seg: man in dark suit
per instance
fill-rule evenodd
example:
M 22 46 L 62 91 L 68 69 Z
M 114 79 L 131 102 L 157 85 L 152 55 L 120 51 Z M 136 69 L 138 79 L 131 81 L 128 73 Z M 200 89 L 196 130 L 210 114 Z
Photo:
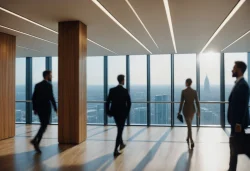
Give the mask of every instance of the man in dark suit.
M 249 110 L 248 106 L 249 102 L 249 87 L 243 76 L 247 68 L 246 64 L 244 62 L 238 61 L 236 61 L 234 67 L 232 71 L 232 76 L 237 78 L 236 79 L 235 85 L 233 88 L 229 98 L 228 115 L 228 121 L 231 126 L 231 136 L 236 136 L 241 134 L 245 134 L 245 129 L 248 127 L 249 123 Z M 235 171 L 237 167 L 237 154 L 233 154 L 231 148 L 233 147 L 230 147 L 230 166 L 229 171 Z M 250 156 L 250 153 L 246 155 Z
M 34 113 L 38 116 L 41 124 L 40 128 L 38 132 L 34 138 L 31 142 L 31 144 L 33 144 L 36 151 L 40 153 L 39 144 L 50 120 L 51 114 L 51 104 L 56 112 L 57 112 L 57 108 L 55 100 L 53 93 L 53 90 L 51 82 L 52 78 L 52 72 L 50 71 L 45 71 L 44 70 L 43 75 L 44 80 L 41 82 L 37 84 L 36 84 L 32 99 Z
M 114 156 L 116 157 L 122 153 L 119 153 L 118 150 L 119 145 L 121 150 L 125 148 L 125 144 L 123 143 L 122 136 L 123 131 L 126 119 L 129 113 L 131 106 L 131 101 L 130 96 L 128 92 L 128 90 L 123 87 L 125 82 L 124 78 L 126 77 L 123 75 L 119 75 L 117 78 L 119 84 L 117 87 L 111 88 L 108 96 L 106 106 L 106 110 L 109 117 L 113 116 L 118 130 L 117 134 L 115 147 L 114 152 Z M 111 106 L 110 108 L 110 104 L 111 102 Z

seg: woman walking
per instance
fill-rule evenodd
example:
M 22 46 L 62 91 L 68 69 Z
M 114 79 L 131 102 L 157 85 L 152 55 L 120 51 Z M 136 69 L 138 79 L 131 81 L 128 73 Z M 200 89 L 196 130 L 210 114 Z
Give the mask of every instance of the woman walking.
M 194 148 L 194 142 L 192 136 L 192 122 L 194 115 L 196 111 L 194 103 L 195 100 L 196 104 L 198 118 L 200 115 L 200 105 L 197 94 L 196 90 L 191 89 L 192 81 L 190 78 L 186 80 L 186 86 L 187 88 L 182 91 L 181 97 L 181 101 L 178 114 L 179 116 L 181 112 L 183 109 L 183 114 L 187 125 L 188 131 L 187 139 L 186 140 L 189 145 L 189 141 L 191 141 L 191 148 Z M 184 103 L 184 107 L 183 105 Z

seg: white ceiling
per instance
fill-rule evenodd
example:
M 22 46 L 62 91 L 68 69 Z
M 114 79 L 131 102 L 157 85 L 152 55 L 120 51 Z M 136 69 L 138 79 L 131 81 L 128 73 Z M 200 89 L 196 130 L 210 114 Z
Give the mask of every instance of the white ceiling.
M 58 21 L 80 20 L 88 26 L 88 38 L 113 51 L 119 55 L 134 54 L 148 54 L 148 52 L 118 26 L 90 0 L 45 0 L 41 1 L 29 0 L 0 0 L 0 7 L 4 8 L 52 29 L 58 31 Z M 177 50 L 178 53 L 199 53 L 212 35 L 238 2 L 238 0 L 169 0 L 171 14 Z M 174 53 L 174 50 L 167 18 L 163 2 L 163 0 L 129 0 L 159 47 L 159 50 L 155 45 L 132 11 L 124 0 L 100 0 L 98 1 L 123 25 L 154 54 L 159 54 Z M 211 43 L 205 51 L 220 51 L 250 29 L 250 0 L 247 0 L 240 9 Z M 0 32 L 3 32 L 17 36 L 17 45 L 28 48 L 38 50 L 38 51 L 29 50 L 17 47 L 17 56 L 57 56 L 57 45 L 53 44 L 2 28 L 0 28 Z M 12 28 L 53 42 L 57 43 L 58 35 L 54 33 L 4 12 L 0 10 L 0 25 Z M 249 34 L 227 49 L 226 52 L 250 52 L 250 34 Z M 88 56 L 115 55 L 115 54 L 88 41 L 87 52 Z

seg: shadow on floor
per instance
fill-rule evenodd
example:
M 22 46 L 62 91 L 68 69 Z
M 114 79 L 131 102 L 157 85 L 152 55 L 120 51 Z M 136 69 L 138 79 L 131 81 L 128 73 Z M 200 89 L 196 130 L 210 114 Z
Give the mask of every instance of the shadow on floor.
M 54 171 L 94 171 L 99 170 L 103 171 L 107 170 L 108 167 L 112 164 L 114 160 L 113 153 L 111 153 L 97 158 L 86 163 L 82 165 L 75 165 L 67 166 L 63 166 L 59 168 L 55 168 L 51 169 L 47 168 L 47 170 Z
M 161 143 L 166 139 L 170 132 L 171 132 L 172 128 L 170 129 L 165 133 L 161 136 L 161 137 L 149 151 L 146 155 L 141 161 L 133 170 L 134 171 L 140 171 L 144 170 L 144 169 L 151 160 L 153 159 L 157 152 L 160 147 Z
M 193 150 L 189 149 L 189 151 L 183 153 L 180 157 L 178 161 L 174 170 L 175 171 L 190 171 L 191 165 L 191 161 L 193 154 Z
M 11 154 L 0 156 L 0 162 L 1 170 L 31 170 L 29 169 L 36 170 L 49 170 L 47 167 L 42 164 L 43 162 L 44 161 L 62 152 L 74 146 L 70 145 L 62 145 L 54 144 L 54 145 L 43 147 L 41 147 L 42 154 L 39 154 L 34 151 L 35 150 L 21 153 Z M 32 169 L 32 168 L 36 168 L 37 169 Z

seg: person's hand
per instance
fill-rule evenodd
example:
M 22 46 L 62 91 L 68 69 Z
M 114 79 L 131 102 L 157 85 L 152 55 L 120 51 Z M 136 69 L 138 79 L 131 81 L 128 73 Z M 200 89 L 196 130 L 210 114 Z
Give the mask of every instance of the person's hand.
M 38 114 L 37 111 L 34 110 L 34 114 L 37 115 Z
M 179 111 L 178 116 L 181 115 Z
M 236 124 L 235 127 L 235 132 L 240 133 L 242 130 L 242 128 L 240 124 Z

